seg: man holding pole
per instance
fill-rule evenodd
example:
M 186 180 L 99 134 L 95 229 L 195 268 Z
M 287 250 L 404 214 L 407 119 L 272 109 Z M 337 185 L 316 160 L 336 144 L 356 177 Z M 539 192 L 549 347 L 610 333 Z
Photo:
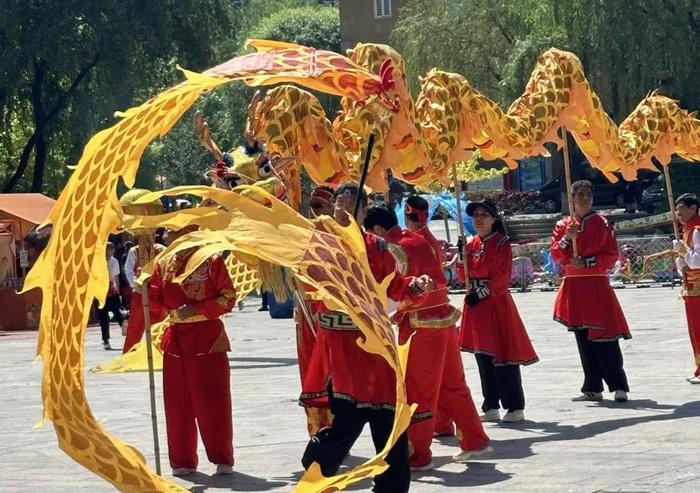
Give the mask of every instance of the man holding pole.
M 364 351 L 356 342 L 363 335 L 347 314 L 329 310 L 325 306 L 319 307 L 318 318 L 319 329 L 324 331 L 328 348 L 332 386 L 330 403 L 334 418 L 330 428 L 322 429 L 308 444 L 302 458 L 302 464 L 307 469 L 315 462 L 319 463 L 323 475 L 327 477 L 335 474 L 352 446 L 361 433 L 365 424 L 369 423 L 375 448 L 378 452 L 383 449 L 392 429 L 396 396 L 396 379 L 393 369 L 382 357 Z M 417 278 L 404 277 L 396 271 L 395 261 L 384 241 L 371 233 L 362 231 L 369 264 L 376 281 L 381 282 L 390 275 L 394 276 L 387 289 L 388 296 L 397 301 L 408 298 L 417 299 L 432 289 L 432 281 L 424 276 Z M 402 434 L 385 459 L 389 466 L 387 470 L 374 478 L 374 493 L 406 493 L 410 484 L 410 473 L 408 461 L 408 442 L 406 434 Z M 350 226 L 352 214 L 356 208 L 355 220 L 361 225 L 367 211 L 367 194 L 356 183 L 345 183 L 335 191 L 335 219 L 342 226 Z
M 390 249 L 396 258 L 401 274 L 417 277 L 428 275 L 433 281 L 436 287 L 419 301 L 407 300 L 401 302 L 393 318 L 399 327 L 399 343 L 404 344 L 412 337 L 406 372 L 407 397 L 410 402 L 416 402 L 418 407 L 412 418 L 408 433 L 411 448 L 410 465 L 413 470 L 429 470 L 433 468 L 431 445 L 434 429 L 434 417 L 437 413 L 438 395 L 442 398 L 447 416 L 456 423 L 461 451 L 453 457 L 459 461 L 465 461 L 487 454 L 492 450 L 465 380 L 455 324 L 461 313 L 450 305 L 447 293 L 447 283 L 441 267 L 426 240 L 418 234 L 400 228 L 394 212 L 382 207 L 371 207 L 364 222 L 365 228 L 388 242 Z
M 233 470 L 233 435 L 229 362 L 226 354 L 231 348 L 220 317 L 236 306 L 236 295 L 222 255 L 215 255 L 209 258 L 186 279 L 176 283 L 175 279 L 185 270 L 188 260 L 197 249 L 193 248 L 164 257 L 157 263 L 150 282 L 149 296 L 151 320 L 156 323 L 164 318 L 164 313 L 169 313 L 171 323 L 165 331 L 161 345 L 163 352 L 163 391 L 170 464 L 176 477 L 195 473 L 198 465 L 197 448 L 197 427 L 202 438 L 209 460 L 217 465 L 216 474 L 231 474 Z M 187 230 L 179 231 L 179 235 L 186 234 Z
M 683 228 L 682 240 L 674 240 L 673 249 L 677 254 L 676 263 L 678 270 L 683 276 L 683 297 L 685 305 L 689 334 L 695 358 L 696 369 L 693 375 L 686 379 L 690 384 L 700 384 L 700 217 L 698 213 L 700 206 L 697 196 L 690 194 L 683 194 L 675 200 L 675 213 Z
M 554 227 L 551 245 L 552 258 L 565 267 L 564 276 L 555 304 L 554 319 L 564 325 L 575 334 L 584 374 L 584 381 L 581 395 L 571 400 L 576 401 L 598 401 L 603 399 L 603 380 L 607 383 L 617 402 L 626 401 L 629 388 L 623 365 L 623 358 L 619 345 L 619 338 L 630 339 L 631 335 L 624 315 L 608 279 L 608 272 L 618 258 L 618 249 L 613 227 L 604 217 L 592 211 L 593 197 L 593 187 L 590 181 L 581 180 L 572 184 L 573 214 L 562 219 Z

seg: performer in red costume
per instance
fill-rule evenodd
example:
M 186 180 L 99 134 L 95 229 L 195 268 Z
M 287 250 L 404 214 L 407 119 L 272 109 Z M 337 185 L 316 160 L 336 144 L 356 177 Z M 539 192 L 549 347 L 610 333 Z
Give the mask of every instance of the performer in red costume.
M 483 421 L 499 421 L 501 404 L 508 411 L 503 417 L 503 422 L 516 422 L 524 420 L 525 401 L 521 378 L 520 365 L 528 365 L 539 361 L 509 291 L 512 266 L 512 254 L 511 245 L 494 204 L 487 200 L 477 202 L 470 202 L 466 209 L 478 234 L 467 243 L 466 250 L 469 279 L 468 293 L 465 298 L 464 310 L 461 326 L 461 348 L 474 354 L 479 368 L 483 397 Z M 464 281 L 464 269 L 461 261 L 457 267 L 458 277 Z M 462 238 L 459 243 L 460 256 L 462 252 Z
M 441 388 L 447 415 L 456 423 L 462 452 L 454 456 L 456 460 L 464 461 L 484 455 L 492 451 L 464 377 L 455 323 L 459 318 L 459 311 L 450 306 L 447 294 L 447 282 L 428 242 L 420 235 L 400 228 L 395 213 L 383 207 L 371 207 L 364 221 L 365 228 L 387 241 L 402 274 L 416 277 L 427 275 L 434 281 L 434 289 L 419 301 L 403 300 L 393 318 L 399 327 L 399 342 L 404 345 L 412 335 L 406 377 L 408 402 L 419 404 L 408 430 L 410 457 L 410 465 L 413 470 L 428 470 L 433 468 L 431 446 L 434 429 L 434 416 L 437 410 L 438 398 Z
M 301 303 L 295 309 L 295 318 L 297 329 L 297 351 L 302 391 L 299 399 L 300 405 L 304 407 L 307 418 L 307 427 L 310 437 L 314 436 L 323 428 L 330 427 L 332 420 L 327 388 L 329 383 L 330 372 L 325 335 L 325 331 L 320 331 L 316 320 L 317 314 L 323 303 L 313 301 L 307 294 L 312 288 L 308 286 L 303 286 Z M 333 189 L 326 186 L 319 186 L 311 192 L 309 204 L 312 217 L 317 217 L 322 215 L 333 216 L 334 210 Z
M 700 384 L 700 217 L 698 213 L 700 206 L 697 196 L 690 194 L 683 194 L 675 201 L 675 212 L 680 222 L 683 226 L 683 241 L 674 240 L 674 250 L 678 255 L 676 262 L 678 270 L 683 276 L 684 287 L 683 296 L 686 311 L 689 334 L 695 358 L 696 369 L 693 375 L 686 379 L 690 384 Z
M 198 467 L 197 446 L 197 427 L 202 438 L 209 460 L 217 465 L 216 474 L 230 474 L 234 471 L 233 436 L 229 364 L 226 352 L 231 350 L 221 317 L 236 305 L 236 295 L 222 256 L 213 255 L 180 285 L 173 281 L 184 269 L 195 249 L 191 249 L 160 259 L 151 279 L 149 294 L 153 322 L 160 321 L 168 312 L 172 322 L 164 334 L 161 345 L 163 352 L 163 389 L 170 464 L 176 477 L 194 473 Z
M 318 313 L 318 323 L 321 330 L 325 332 L 329 353 L 332 385 L 331 408 L 334 415 L 331 427 L 322 430 L 309 442 L 302 458 L 302 464 L 307 469 L 314 462 L 318 462 L 325 477 L 336 473 L 343 460 L 367 423 L 369 423 L 374 444 L 377 451 L 382 450 L 391 432 L 396 398 L 396 379 L 393 370 L 382 357 L 366 352 L 358 346 L 357 339 L 363 336 L 347 314 L 331 311 L 324 306 Z M 395 261 L 384 241 L 371 233 L 363 231 L 368 261 L 376 281 L 380 282 L 391 274 L 395 274 L 387 289 L 387 293 L 393 300 L 418 299 L 432 288 L 432 281 L 425 276 L 414 278 L 406 278 L 396 271 Z M 402 435 L 386 457 L 389 469 L 375 477 L 373 491 L 379 493 L 406 493 L 410 484 L 410 471 L 408 463 L 408 442 L 406 434 Z M 335 191 L 335 219 L 343 226 L 349 226 L 355 202 L 359 193 L 360 207 L 356 219 L 361 224 L 366 214 L 367 206 L 367 195 L 355 183 L 345 183 Z
M 414 194 L 406 199 L 404 211 L 406 227 L 409 231 L 419 234 L 429 243 L 441 268 L 445 265 L 442 243 L 433 235 L 428 226 L 429 202 L 422 197 Z M 446 407 L 442 389 L 441 387 L 438 399 L 438 406 L 436 415 L 434 417 L 434 436 L 441 437 L 454 435 L 454 425 L 452 420 L 448 416 L 449 413 Z M 460 359 L 460 365 L 456 370 L 458 374 L 451 376 L 455 379 L 459 379 L 459 373 L 463 374 L 464 370 Z M 457 354 L 459 354 L 459 343 L 457 338 Z M 450 367 L 446 367 L 446 371 Z
M 132 347 L 140 342 L 144 334 L 145 330 L 143 311 L 143 299 L 140 290 L 136 285 L 136 281 L 140 273 L 142 266 L 147 264 L 157 256 L 165 247 L 154 242 L 152 235 L 147 236 L 143 235 L 137 238 L 138 243 L 128 251 L 124 269 L 127 281 L 132 289 L 132 293 L 130 307 L 130 314 L 127 324 L 126 335 L 123 348 L 123 353 L 128 352 Z
M 618 259 L 618 249 L 613 227 L 603 216 L 592 211 L 593 197 L 593 187 L 590 181 L 581 180 L 572 184 L 573 203 L 576 219 L 572 221 L 570 216 L 563 218 L 554 227 L 551 245 L 552 259 L 565 267 L 563 280 L 555 304 L 554 319 L 564 325 L 575 334 L 584 374 L 583 393 L 572 401 L 598 401 L 603 399 L 603 381 L 606 382 L 616 401 L 626 401 L 629 388 L 623 365 L 623 358 L 619 345 L 619 338 L 630 339 L 631 335 L 624 315 L 608 279 L 608 272 Z M 576 239 L 577 257 L 573 251 L 573 240 Z

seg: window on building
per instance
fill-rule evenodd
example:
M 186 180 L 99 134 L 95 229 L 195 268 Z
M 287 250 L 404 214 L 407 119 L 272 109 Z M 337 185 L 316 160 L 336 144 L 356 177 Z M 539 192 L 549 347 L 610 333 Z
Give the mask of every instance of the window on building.
M 375 18 L 380 18 L 391 17 L 392 13 L 391 4 L 391 0 L 374 0 L 375 14 Z

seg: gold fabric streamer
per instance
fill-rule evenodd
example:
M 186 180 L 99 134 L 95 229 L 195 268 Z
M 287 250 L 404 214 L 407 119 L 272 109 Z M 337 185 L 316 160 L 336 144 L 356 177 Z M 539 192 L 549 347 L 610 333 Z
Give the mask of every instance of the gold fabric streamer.
M 377 284 L 369 266 L 362 234 L 355 222 L 345 228 L 338 225 L 332 218 L 324 216 L 311 222 L 259 187 L 246 186 L 238 188 L 249 193 L 242 194 L 206 187 L 177 187 L 174 191 L 154 192 L 141 198 L 145 203 L 166 194 L 185 193 L 210 199 L 223 206 L 231 216 L 230 224 L 222 231 L 198 231 L 185 235 L 174 242 L 160 255 L 167 255 L 192 248 L 197 248 L 179 278 L 184 279 L 213 253 L 225 251 L 285 267 L 301 281 L 317 288 L 308 295 L 322 301 L 331 309 L 348 313 L 363 334 L 364 340 L 358 339 L 358 344 L 366 351 L 382 356 L 393 368 L 397 377 L 396 389 L 397 397 L 394 425 L 385 449 L 361 465 L 347 472 L 327 478 L 322 475 L 318 464 L 313 464 L 299 482 L 295 491 L 302 493 L 322 492 L 343 489 L 353 483 L 382 472 L 388 467 L 384 458 L 403 431 L 407 428 L 416 405 L 408 405 L 404 379 L 410 343 L 398 347 L 386 309 L 386 290 L 391 278 Z M 257 193 L 264 200 L 257 200 L 251 192 Z M 286 238 L 280 245 L 279 238 Z
M 93 416 L 85 396 L 83 368 L 83 347 L 84 333 L 93 300 L 104 303 L 108 287 L 108 273 L 104 255 L 108 235 L 122 223 L 122 212 L 116 194 L 117 183 L 121 177 L 129 188 L 133 186 L 141 155 L 151 140 L 165 134 L 200 95 L 235 79 L 248 79 L 250 83 L 269 83 L 290 80 L 302 83 L 323 79 L 325 87 L 341 92 L 353 75 L 372 84 L 348 85 L 357 97 L 381 89 L 381 79 L 350 63 L 342 81 L 327 76 L 327 70 L 319 70 L 315 63 L 316 55 L 324 60 L 324 53 L 304 48 L 305 62 L 298 64 L 298 56 L 286 49 L 279 51 L 271 50 L 239 58 L 202 74 L 185 71 L 186 81 L 165 91 L 141 105 L 119 114 L 121 120 L 113 126 L 96 134 L 88 143 L 79 162 L 46 222 L 54 227 L 48 244 L 25 281 L 25 291 L 39 287 L 43 292 L 38 351 L 44 362 L 42 388 L 44 419 L 53 421 L 60 448 L 83 466 L 101 476 L 121 491 L 137 493 L 187 491 L 181 487 L 154 474 L 138 451 L 109 434 Z M 334 60 L 343 59 L 341 55 L 325 52 Z M 267 74 L 276 76 L 268 82 L 259 78 Z M 292 56 L 296 63 L 284 63 L 286 55 Z

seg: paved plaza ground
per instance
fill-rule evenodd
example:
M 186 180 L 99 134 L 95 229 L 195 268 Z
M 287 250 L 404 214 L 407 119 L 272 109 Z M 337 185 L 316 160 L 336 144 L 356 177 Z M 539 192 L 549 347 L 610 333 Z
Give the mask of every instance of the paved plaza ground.
M 629 403 L 615 404 L 608 393 L 602 403 L 571 403 L 570 398 L 577 394 L 583 378 L 573 337 L 551 319 L 555 292 L 514 293 L 514 297 L 542 362 L 526 368 L 523 373 L 527 421 L 513 426 L 487 424 L 495 452 L 492 456 L 464 465 L 451 462 L 451 455 L 457 451 L 454 438 L 433 442 L 436 470 L 415 475 L 411 492 L 487 491 L 608 492 L 700 492 L 700 386 L 690 386 L 683 378 L 691 372 L 693 362 L 678 288 L 617 289 L 635 338 L 622 343 L 631 389 Z M 225 319 L 232 342 L 231 362 L 234 411 L 236 474 L 226 477 L 212 477 L 213 467 L 200 450 L 200 472 L 179 483 L 197 492 L 290 491 L 300 475 L 300 457 L 307 439 L 304 413 L 295 401 L 300 390 L 292 320 L 271 320 L 266 313 L 258 313 L 259 298 L 249 298 L 242 312 L 236 311 Z M 71 460 L 58 449 L 51 424 L 35 430 L 31 427 L 41 418 L 40 383 L 41 363 L 32 363 L 36 340 L 35 333 L 0 336 L 0 390 L 2 397 L 0 423 L 0 493 L 107 492 L 113 488 Z M 86 387 L 92 408 L 107 430 L 139 448 L 153 465 L 147 374 L 143 373 L 101 375 L 86 373 Z M 99 328 L 90 328 L 86 334 L 85 368 L 107 361 L 119 353 L 102 351 Z M 481 402 L 478 374 L 472 354 L 463 354 L 467 377 L 478 406 Z M 371 442 L 365 433 L 347 461 L 353 465 L 371 453 Z M 159 375 L 158 377 L 161 444 L 166 450 Z M 113 346 L 120 347 L 122 339 L 118 329 L 113 327 Z M 369 481 L 351 489 L 369 491 Z M 164 472 L 169 473 L 167 454 L 163 452 Z

